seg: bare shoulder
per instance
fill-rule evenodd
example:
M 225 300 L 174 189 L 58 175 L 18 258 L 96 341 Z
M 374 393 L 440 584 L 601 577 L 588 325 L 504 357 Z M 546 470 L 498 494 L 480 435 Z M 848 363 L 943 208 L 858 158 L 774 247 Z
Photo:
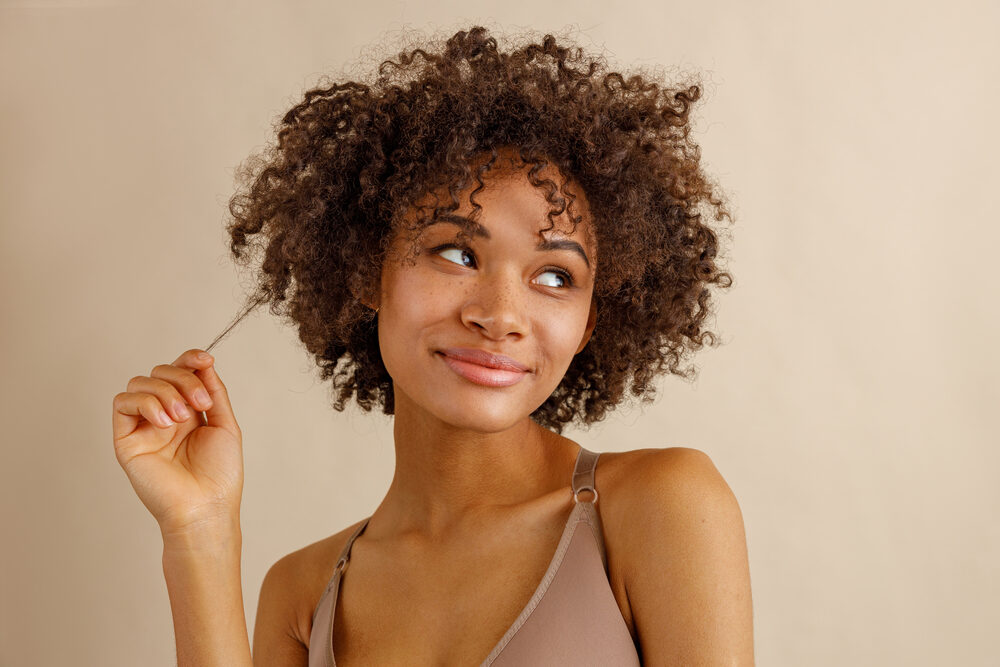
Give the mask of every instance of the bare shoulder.
M 613 515 L 621 571 L 625 584 L 630 610 L 645 660 L 660 664 L 753 664 L 752 611 L 747 550 L 742 514 L 737 499 L 710 457 L 697 449 L 677 448 L 632 450 L 613 457 L 607 473 L 615 498 L 605 509 Z
M 650 491 L 667 494 L 672 499 L 686 494 L 709 495 L 706 499 L 735 499 L 728 485 L 710 457 L 701 450 L 683 447 L 639 449 L 617 453 L 614 484 L 619 497 L 640 500 Z
M 307 649 L 312 627 L 312 615 L 333 574 L 336 561 L 348 538 L 360 524 L 361 520 L 332 535 L 298 549 L 280 558 L 268 569 L 261 587 L 261 600 L 259 604 L 254 643 L 262 625 L 261 612 L 268 614 L 272 628 L 275 622 L 288 634 Z M 264 609 L 266 594 L 269 599 L 266 603 L 270 611 Z
M 713 499 L 717 502 L 735 502 L 735 497 L 709 456 L 700 450 L 682 447 L 650 448 L 602 453 L 595 475 L 595 486 L 606 491 L 600 498 L 602 518 L 619 528 L 621 532 L 635 533 L 636 522 L 641 522 L 651 501 L 650 493 L 654 494 L 656 504 L 666 503 L 671 512 L 691 510 L 689 501 L 694 495 L 706 501 Z

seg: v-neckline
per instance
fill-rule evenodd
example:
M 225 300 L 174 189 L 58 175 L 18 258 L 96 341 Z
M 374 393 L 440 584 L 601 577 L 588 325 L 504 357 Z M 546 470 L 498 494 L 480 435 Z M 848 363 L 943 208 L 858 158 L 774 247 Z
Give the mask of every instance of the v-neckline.
M 493 662 L 529 617 L 548 589 L 563 560 L 576 527 L 582 522 L 590 523 L 592 516 L 586 515 L 595 511 L 592 500 L 574 500 L 574 505 L 567 518 L 555 550 L 541 579 L 536 586 L 532 595 L 514 620 L 481 663 L 479 667 L 486 667 Z M 337 667 L 333 649 L 333 631 L 340 586 L 343 576 L 344 568 L 336 575 L 336 580 L 333 586 L 333 598 L 331 606 L 326 647 L 327 658 L 331 667 Z M 353 543 L 366 529 L 371 516 L 368 516 L 351 539 L 351 546 L 346 553 L 349 561 Z M 587 518 L 579 518 L 582 513 Z M 590 509 L 583 509 L 586 504 Z

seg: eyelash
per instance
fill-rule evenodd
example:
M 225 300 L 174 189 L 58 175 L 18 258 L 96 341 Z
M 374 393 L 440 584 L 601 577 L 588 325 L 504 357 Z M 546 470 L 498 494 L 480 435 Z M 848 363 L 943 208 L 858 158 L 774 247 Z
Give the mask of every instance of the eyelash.
M 576 285 L 572 276 L 567 270 L 557 267 L 545 267 L 544 272 L 552 272 L 561 276 L 567 284 L 562 287 L 553 289 L 567 289 Z M 468 253 L 474 257 L 474 253 L 470 248 L 454 243 L 446 243 L 431 248 L 429 252 L 435 255 L 446 249 L 454 248 Z M 547 285 L 544 287 L 552 287 Z

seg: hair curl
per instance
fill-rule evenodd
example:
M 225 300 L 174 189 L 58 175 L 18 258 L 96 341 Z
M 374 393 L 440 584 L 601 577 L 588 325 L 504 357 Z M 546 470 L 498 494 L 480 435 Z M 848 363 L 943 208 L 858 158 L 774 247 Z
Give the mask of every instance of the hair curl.
M 281 120 L 276 143 L 241 164 L 237 179 L 242 188 L 229 200 L 231 251 L 237 263 L 257 267 L 255 303 L 270 301 L 273 315 L 285 314 L 298 328 L 299 338 L 321 367 L 321 380 L 332 379 L 333 407 L 341 412 L 352 395 L 365 412 L 380 404 L 385 414 L 394 414 L 393 382 L 382 362 L 372 311 L 359 299 L 378 284 L 395 222 L 426 193 L 446 186 L 453 200 L 433 213 L 458 208 L 455 194 L 470 184 L 475 156 L 490 154 L 491 160 L 477 168 L 476 179 L 494 162 L 499 147 L 517 148 L 535 186 L 543 188 L 557 215 L 567 203 L 550 180 L 540 181 L 532 175 L 549 162 L 583 186 L 598 245 L 595 289 L 597 323 L 589 343 L 574 358 L 560 384 L 530 418 L 560 434 L 566 422 L 596 423 L 621 402 L 630 379 L 632 394 L 650 403 L 655 395 L 654 378 L 665 371 L 690 380 L 694 370 L 678 368 L 686 355 L 718 340 L 702 326 L 710 311 L 710 284 L 730 288 L 733 277 L 717 267 L 717 233 L 701 219 L 704 207 L 719 221 L 733 216 L 700 166 L 700 149 L 689 137 L 689 111 L 702 92 L 697 84 L 669 88 L 648 76 L 608 71 L 604 59 L 562 45 L 551 35 L 503 53 L 484 27 L 476 26 L 423 48 L 414 48 L 380 64 L 375 82 L 348 81 L 311 89 Z M 421 216 L 413 230 L 431 223 Z

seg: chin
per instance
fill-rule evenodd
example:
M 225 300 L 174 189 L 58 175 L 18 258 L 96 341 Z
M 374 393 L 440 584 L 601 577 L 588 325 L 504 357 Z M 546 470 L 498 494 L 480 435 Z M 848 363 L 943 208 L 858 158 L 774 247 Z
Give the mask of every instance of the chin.
M 488 405 L 486 400 L 473 405 L 452 403 L 446 406 L 435 406 L 429 410 L 437 418 L 455 428 L 486 434 L 502 432 L 513 427 L 528 417 L 530 413 L 523 413 L 519 410 L 513 410 L 502 401 L 493 401 Z
M 429 385 L 422 385 L 418 392 L 411 392 L 399 386 L 397 381 L 395 388 L 397 410 L 404 405 L 406 410 L 421 413 L 455 428 L 485 434 L 502 432 L 515 426 L 531 415 L 530 411 L 519 397 L 477 392 L 475 387 L 472 391 L 436 391 Z

